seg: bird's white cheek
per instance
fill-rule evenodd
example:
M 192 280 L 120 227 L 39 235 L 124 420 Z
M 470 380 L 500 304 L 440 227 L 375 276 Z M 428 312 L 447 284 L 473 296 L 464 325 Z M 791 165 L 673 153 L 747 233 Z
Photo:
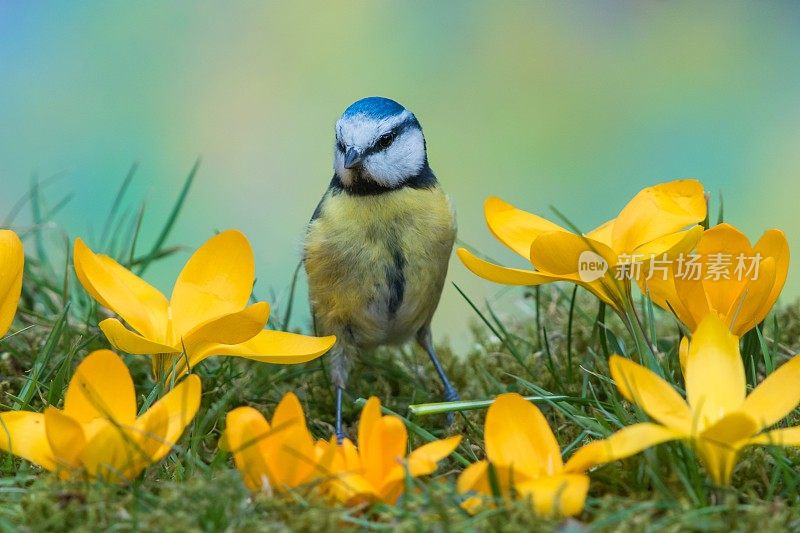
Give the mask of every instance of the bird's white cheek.
M 367 157 L 364 162 L 364 168 L 366 172 L 375 182 L 386 187 L 393 187 L 399 184 L 402 179 L 401 173 L 397 167 L 393 165 L 389 156 L 388 152 L 379 152 Z
M 374 154 L 366 159 L 364 165 L 367 172 L 377 182 L 388 187 L 396 187 L 409 178 L 415 175 L 422 169 L 425 159 L 424 141 L 421 133 L 416 131 L 403 135 L 397 139 L 393 145 L 386 150 Z

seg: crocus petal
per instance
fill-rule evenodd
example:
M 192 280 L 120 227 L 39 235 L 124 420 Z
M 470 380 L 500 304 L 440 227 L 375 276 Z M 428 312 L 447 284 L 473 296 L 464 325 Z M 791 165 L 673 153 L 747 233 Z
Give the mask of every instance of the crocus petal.
M 383 482 L 378 492 L 379 499 L 380 501 L 390 505 L 396 504 L 399 498 L 403 493 L 405 489 L 404 471 L 399 464 L 392 472 L 399 472 L 399 475 L 394 475 L 390 474 Z
M 578 450 L 567 462 L 565 466 L 565 471 L 575 473 L 582 472 L 594 466 L 615 461 L 629 457 L 658 444 L 687 437 L 686 435 L 663 426 L 651 423 L 639 423 L 625 427 L 603 440 L 594 441 Z
M 316 337 L 271 330 L 263 330 L 254 337 L 245 343 L 234 345 L 215 344 L 191 355 L 189 362 L 192 367 L 209 356 L 237 356 L 261 362 L 277 364 L 295 364 L 307 362 L 317 358 L 327 352 L 335 344 L 336 340 L 335 336 Z
M 10 230 L 0 230 L 0 338 L 7 332 L 14 318 L 21 293 L 24 262 L 24 252 L 22 243 L 16 233 Z
M 751 437 L 759 428 L 759 423 L 743 411 L 729 413 L 714 424 L 706 428 L 700 433 L 699 438 L 713 443 L 722 446 L 732 445 L 744 439 Z
M 414 450 L 402 464 L 400 462 L 390 470 L 384 481 L 384 486 L 394 482 L 402 482 L 407 474 L 414 478 L 433 473 L 437 467 L 437 463 L 452 453 L 461 441 L 461 436 L 454 436 L 448 438 L 434 441 L 426 444 Z
M 457 488 L 458 492 L 463 493 L 472 491 L 480 494 L 487 495 L 491 494 L 491 489 L 488 472 L 489 468 L 489 463 L 485 460 L 480 460 L 470 465 L 462 471 L 457 481 Z
M 373 431 L 381 417 L 380 401 L 376 396 L 371 396 L 367 401 L 361 411 L 358 426 L 358 442 L 361 449 L 365 449 L 371 447 L 370 439 Z
M 78 366 L 67 388 L 64 403 L 64 413 L 84 424 L 98 418 L 113 420 L 122 425 L 132 425 L 136 417 L 136 400 L 134 387 L 129 371 L 119 356 L 108 350 L 98 350 L 88 355 Z
M 592 240 L 597 241 L 611 248 L 612 240 L 612 235 L 614 224 L 617 219 L 611 219 L 585 234 L 585 236 Z
M 791 427 L 789 428 L 780 428 L 766 432 L 751 438 L 747 443 L 752 445 L 759 444 L 764 445 L 787 446 L 800 446 L 800 427 Z
M 552 274 L 563 276 L 574 276 L 574 280 L 579 280 L 578 274 L 581 266 L 582 255 L 591 252 L 603 258 L 609 266 L 617 264 L 617 255 L 612 249 L 598 241 L 593 241 L 587 237 L 561 230 L 542 233 L 532 243 L 529 256 L 532 263 L 538 270 Z
M 74 264 L 76 275 L 87 292 L 96 300 L 119 315 L 137 331 L 147 338 L 162 342 L 166 324 L 165 317 L 166 313 L 155 294 L 157 291 L 142 281 L 132 283 L 133 273 L 122 274 L 124 267 L 115 263 L 112 259 L 97 255 L 85 245 L 81 239 L 76 239 L 74 247 Z
M 191 360 L 191 354 L 201 351 L 211 345 L 216 344 L 234 345 L 243 343 L 251 339 L 263 330 L 269 316 L 269 305 L 265 302 L 258 302 L 242 310 L 213 319 L 195 328 L 182 339 L 182 344 Z
M 340 450 L 343 461 L 343 468 L 348 471 L 359 472 L 363 470 L 362 465 L 361 457 L 357 448 L 347 437 L 342 442 L 341 446 L 337 445 L 337 448 Z M 334 442 L 336 437 L 331 437 Z
M 785 283 L 787 277 L 790 259 L 790 253 L 788 243 L 786 238 L 784 232 L 776 229 L 770 229 L 764 233 L 757 243 L 753 246 L 753 252 L 761 254 L 762 257 L 770 257 L 774 258 L 775 264 L 775 277 L 773 286 L 768 297 L 763 304 L 763 308 L 756 313 L 763 317 L 767 314 L 777 300 Z
M 477 257 L 463 248 L 459 248 L 456 253 L 466 267 L 473 273 L 482 278 L 496 283 L 509 285 L 534 286 L 559 281 L 568 281 L 577 283 L 593 293 L 599 298 L 610 305 L 615 306 L 614 299 L 600 281 L 589 283 L 583 283 L 577 275 L 559 275 L 551 273 L 505 267 L 491 263 Z
M 136 439 L 135 444 L 140 448 L 150 464 L 158 460 L 168 453 L 172 448 L 174 443 L 167 438 L 167 433 L 169 429 L 170 419 L 167 404 L 158 402 L 149 408 L 146 415 L 137 419 L 133 429 L 132 434 Z
M 682 374 L 685 378 L 686 372 L 686 363 L 688 358 L 689 348 L 689 341 L 688 337 L 683 337 L 680 342 L 679 347 L 679 361 L 681 368 Z
M 321 439 L 317 440 L 315 444 L 316 470 L 318 475 L 323 478 L 329 478 L 337 470 L 335 464 L 341 455 L 338 451 L 338 447 L 335 436 L 331 436 L 330 440 Z
M 746 445 L 750 438 L 758 429 L 758 424 L 745 413 L 735 412 L 725 416 L 706 429 L 696 438 L 692 441 L 703 461 L 710 477 L 718 485 L 729 485 L 740 449 Z
M 763 308 L 767 313 L 770 309 L 764 305 L 769 297 L 775 281 L 775 259 L 767 258 L 761 262 L 758 276 L 747 283 L 737 297 L 728 311 L 726 318 L 731 330 L 735 335 L 740 336 L 750 330 L 763 320 L 766 315 L 759 314 Z
M 488 197 L 484 205 L 484 212 L 488 227 L 495 237 L 522 257 L 528 259 L 531 245 L 534 239 L 540 234 L 547 231 L 564 230 L 560 226 L 545 219 L 519 209 L 495 197 Z
M 685 310 L 684 314 L 679 314 L 678 316 L 682 323 L 691 331 L 695 331 L 700 321 L 713 311 L 710 306 L 705 291 L 702 278 L 696 279 L 692 279 L 688 276 L 679 276 L 674 278 L 675 290 L 678 298 L 669 301 L 676 311 L 682 306 Z
M 619 293 L 613 273 L 609 268 L 616 266 L 618 255 L 599 241 L 593 241 L 586 237 L 563 231 L 542 233 L 531 245 L 530 260 L 542 274 L 548 274 L 552 281 L 561 280 L 579 284 L 613 307 L 618 309 L 623 296 Z M 595 272 L 582 272 L 586 260 L 597 264 L 604 260 L 606 270 L 593 279 L 586 278 L 586 274 Z
M 494 264 L 479 258 L 463 248 L 458 248 L 457 255 L 468 269 L 476 275 L 482 278 L 496 283 L 509 285 L 532 286 L 548 283 L 560 280 L 560 276 L 555 276 L 530 270 L 510 268 Z
M 376 501 L 383 501 L 389 504 L 396 503 L 393 501 L 385 501 L 372 485 L 361 475 L 352 473 L 343 473 L 337 481 L 337 499 L 349 506 L 355 506 Z
M 51 471 L 56 470 L 56 465 L 45 430 L 44 414 L 25 411 L 11 411 L 0 413 L 0 450 L 20 457 Z
M 616 219 L 613 230 L 613 249 L 620 251 L 631 251 L 646 243 L 668 234 L 674 233 L 690 225 L 700 223 L 706 217 L 706 204 L 702 185 L 697 180 L 687 179 L 665 183 L 643 189 L 623 208 Z
M 185 265 L 175 284 L 170 302 L 176 336 L 184 336 L 195 326 L 217 317 L 239 311 L 246 306 L 251 294 L 255 275 L 254 256 L 248 240 L 241 232 L 234 230 L 227 230 L 211 238 L 196 251 Z
M 758 423 L 759 429 L 768 427 L 778 422 L 795 409 L 800 403 L 800 356 L 795 356 L 766 377 L 745 399 L 739 410 L 748 415 Z
M 562 474 L 555 476 L 548 476 L 516 484 L 516 489 L 521 497 L 529 498 L 537 515 L 545 517 L 554 517 L 573 516 L 579 514 L 583 509 L 589 486 L 589 477 L 581 474 Z
M 375 487 L 362 476 L 361 462 L 358 451 L 350 440 L 345 438 L 340 446 L 336 442 L 335 437 L 331 437 L 330 442 L 326 444 L 324 448 L 331 448 L 335 451 L 331 463 L 323 465 L 324 485 L 333 498 L 348 505 L 359 503 L 376 501 L 380 498 Z
M 290 392 L 285 395 L 279 403 L 272 418 L 271 425 L 274 435 L 261 448 L 267 453 L 267 460 L 271 467 L 271 471 L 277 476 L 276 483 L 289 487 L 298 486 L 309 480 L 315 466 L 314 441 L 307 427 L 304 412 L 297 396 Z
M 472 496 L 464 499 L 461 503 L 461 507 L 468 513 L 472 515 L 476 514 L 480 511 L 483 501 L 481 497 L 476 496 Z
M 75 419 L 56 408 L 48 407 L 44 413 L 46 435 L 54 457 L 59 464 L 68 468 L 80 468 L 79 457 L 86 443 L 86 438 L 81 424 Z
M 248 488 L 252 490 L 283 490 L 301 485 L 309 481 L 317 466 L 317 448 L 308 430 L 300 402 L 294 394 L 288 392 L 279 402 L 270 424 L 254 408 L 244 407 L 228 412 L 224 443 L 225 448 L 233 453 L 234 460 Z M 335 463 L 336 450 L 330 448 L 336 444 L 322 443 L 320 448 L 323 470 L 338 471 L 341 467 Z
M 226 417 L 226 426 L 224 436 L 227 450 L 233 454 L 234 462 L 247 488 L 253 491 L 265 490 L 269 492 L 272 488 L 271 480 L 276 478 L 270 471 L 267 461 L 267 454 L 261 445 L 270 435 L 270 425 L 258 411 L 251 407 L 239 407 L 229 412 Z
M 184 430 L 195 416 L 200 405 L 201 393 L 201 382 L 199 376 L 192 374 L 184 379 L 162 398 L 155 403 L 149 410 L 136 420 L 136 427 L 142 429 L 143 440 L 147 445 L 151 461 L 155 462 L 164 457 L 172 448 L 180 437 Z
M 500 467 L 511 466 L 526 473 L 529 477 L 537 477 L 541 475 L 550 475 L 561 472 L 563 467 L 559 446 L 548 423 L 537 407 L 516 393 L 506 393 L 498 396 L 487 411 L 484 431 L 487 459 Z
M 679 296 L 677 292 L 674 268 L 673 264 L 668 265 L 666 275 L 657 263 L 649 261 L 642 265 L 642 274 L 637 279 L 640 290 L 661 308 L 676 315 L 677 319 L 691 330 L 695 328 L 696 324 L 693 320 L 693 316 L 684 302 L 685 298 Z M 699 294 L 695 291 L 691 292 L 691 296 L 699 296 L 705 303 L 705 297 L 699 280 L 698 287 Z
M 694 249 L 703 234 L 703 226 L 696 225 L 687 230 L 669 234 L 660 237 L 652 241 L 643 244 L 636 248 L 632 253 L 634 257 L 663 259 L 670 260 L 675 258 L 682 254 L 686 254 Z
M 371 483 L 361 475 L 351 471 L 344 471 L 339 473 L 331 483 L 332 493 L 335 499 L 349 506 L 378 501 L 381 497 Z
M 383 416 L 378 420 L 373 428 L 369 439 L 370 445 L 366 448 L 359 443 L 359 452 L 361 457 L 364 476 L 374 487 L 378 487 L 379 494 L 385 494 L 389 488 L 385 486 L 386 479 L 390 471 L 399 465 L 405 456 L 407 441 L 407 431 L 404 424 L 397 416 Z
M 738 338 L 729 332 L 727 325 L 716 315 L 712 313 L 702 320 L 692 337 L 687 358 L 685 378 L 687 399 L 692 412 L 693 422 L 699 430 L 708 426 L 720 419 L 726 414 L 737 410 L 745 399 L 746 385 L 743 364 L 740 356 Z
M 97 258 L 109 272 L 131 290 L 136 297 L 146 308 L 149 315 L 151 324 L 154 329 L 154 339 L 166 340 L 166 332 L 168 320 L 168 302 L 165 296 L 157 289 L 106 255 L 96 255 Z
M 724 315 L 729 315 L 731 309 L 737 305 L 738 297 L 748 283 L 748 279 L 742 276 L 735 276 L 734 271 L 737 254 L 741 253 L 748 257 L 753 255 L 750 243 L 746 236 L 733 226 L 725 223 L 713 227 L 705 232 L 697 247 L 697 251 L 704 266 L 703 275 L 703 285 L 709 304 L 710 308 Z M 711 275 L 709 266 L 715 262 L 720 269 L 727 270 L 727 277 Z M 727 267 L 723 268 L 727 262 Z
M 436 470 L 437 463 L 452 453 L 457 448 L 461 441 L 461 436 L 458 435 L 428 443 L 412 451 L 407 459 L 409 472 L 414 477 L 430 474 Z
M 627 359 L 614 354 L 609 361 L 611 374 L 620 393 L 628 400 L 636 404 L 655 420 L 666 426 L 682 432 L 689 432 L 691 425 L 691 415 L 688 405 L 672 386 L 648 369 Z
M 179 347 L 175 347 L 159 343 L 148 339 L 139 334 L 128 329 L 118 320 L 114 318 L 109 318 L 100 322 L 99 326 L 111 344 L 118 350 L 131 354 L 163 354 L 174 353 L 182 351 Z
M 133 428 L 109 423 L 94 436 L 86 445 L 81 452 L 80 461 L 85 471 L 90 477 L 111 482 L 127 482 L 136 477 L 150 461 L 147 451 L 138 446 L 137 432 Z

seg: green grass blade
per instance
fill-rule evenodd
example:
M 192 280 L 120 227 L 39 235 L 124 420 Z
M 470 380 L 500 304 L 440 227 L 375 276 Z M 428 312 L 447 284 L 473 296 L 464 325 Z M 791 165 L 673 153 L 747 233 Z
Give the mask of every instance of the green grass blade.
M 134 162 L 122 182 L 116 194 L 104 224 L 100 240 L 100 248 L 104 250 L 107 244 L 111 228 L 117 216 L 120 207 L 128 189 L 139 167 L 139 162 Z
M 40 384 L 39 380 L 49 362 L 55 353 L 66 327 L 69 308 L 68 304 L 54 323 L 52 328 L 42 348 L 38 353 L 33 363 L 31 371 L 14 404 L 13 410 L 23 410 L 28 408 Z
M 159 235 L 149 253 L 137 263 L 137 274 L 142 275 L 153 260 L 163 257 L 162 252 L 162 248 L 170 234 L 177 220 L 199 168 L 201 160 L 198 158 L 185 180 L 178 197 Z

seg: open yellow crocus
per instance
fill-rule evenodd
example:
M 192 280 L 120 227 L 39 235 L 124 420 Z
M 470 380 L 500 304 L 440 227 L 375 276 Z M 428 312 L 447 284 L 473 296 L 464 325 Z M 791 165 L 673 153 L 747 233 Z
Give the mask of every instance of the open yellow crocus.
M 21 293 L 24 264 L 24 252 L 22 243 L 16 233 L 10 230 L 0 230 L 0 338 L 7 332 L 14 318 Z
M 547 517 L 576 515 L 582 511 L 589 486 L 589 477 L 571 460 L 563 464 L 560 449 L 547 421 L 538 408 L 515 392 L 498 395 L 486 414 L 484 433 L 487 458 L 471 465 L 461 473 L 457 483 L 458 492 L 478 494 L 470 497 L 463 504 L 470 511 L 477 510 L 483 498 L 493 496 L 492 471 L 496 482 L 495 489 L 504 497 L 514 497 L 529 500 L 538 515 Z
M 534 266 L 535 270 L 510 268 L 493 264 L 477 257 L 462 247 L 456 252 L 467 268 L 482 278 L 502 284 L 519 285 L 537 285 L 558 281 L 569 281 L 583 286 L 620 313 L 627 303 L 625 278 L 632 279 L 636 274 L 636 267 L 652 257 L 672 256 L 693 249 L 703 230 L 697 224 L 706 217 L 706 204 L 702 185 L 698 181 L 689 179 L 668 182 L 643 189 L 624 207 L 617 217 L 582 235 L 575 234 L 548 220 L 516 208 L 498 198 L 490 197 L 485 202 L 485 217 L 489 228 L 495 237 Z
M 359 421 L 357 447 L 346 437 L 339 446 L 333 436 L 329 441 L 318 441 L 317 446 L 319 470 L 327 479 L 324 487 L 334 499 L 346 504 L 383 502 L 393 505 L 404 491 L 406 475 L 417 477 L 433 473 L 437 467 L 437 463 L 452 453 L 460 443 L 461 437 L 455 436 L 428 443 L 406 454 L 408 439 L 406 427 L 399 417 L 390 415 L 382 417 L 379 398 L 371 397 L 364 406 Z
M 669 264 L 663 275 L 655 274 L 648 280 L 640 279 L 640 286 L 656 304 L 675 313 L 680 321 L 692 332 L 704 317 L 710 313 L 719 314 L 735 335 L 740 336 L 761 322 L 776 302 L 786 280 L 789 264 L 789 247 L 784 233 L 776 229 L 767 230 L 753 247 L 746 236 L 731 224 L 720 224 L 704 232 L 698 243 L 694 257 L 681 257 Z
M 307 427 L 302 407 L 297 397 L 292 393 L 287 393 L 278 404 L 270 423 L 253 407 L 241 407 L 228 412 L 226 419 L 226 428 L 220 443 L 221 448 L 231 452 L 236 466 L 240 472 L 247 488 L 254 491 L 281 492 L 307 484 L 314 479 L 317 472 L 315 442 Z
M 119 356 L 109 350 L 99 350 L 88 355 L 79 365 L 69 384 L 65 397 L 63 410 L 48 406 L 43 413 L 23 411 L 0 412 L 0 449 L 30 461 L 50 471 L 57 471 L 62 479 L 90 478 L 116 482 L 131 481 L 146 467 L 162 459 L 172 448 L 196 413 L 200 403 L 201 385 L 198 376 L 190 375 L 137 418 L 136 394 L 129 371 Z
M 800 445 L 800 427 L 782 428 L 763 431 L 781 420 L 800 404 L 800 356 L 796 356 L 775 370 L 747 396 L 744 368 L 739 350 L 739 341 L 717 314 L 710 314 L 701 321 L 690 342 L 684 337 L 680 347 L 686 387 L 686 400 L 668 383 L 649 370 L 623 357 L 612 356 L 609 363 L 612 376 L 620 392 L 626 399 L 639 406 L 654 422 L 639 423 L 623 428 L 606 439 L 593 442 L 577 452 L 572 458 L 578 466 L 587 467 L 628 457 L 654 445 L 673 440 L 686 440 L 697 451 L 714 483 L 720 485 L 729 485 L 739 453 L 745 446 L 757 444 Z
M 306 362 L 322 355 L 333 346 L 336 337 L 314 337 L 264 329 L 269 315 L 269 306 L 265 301 L 248 305 L 255 277 L 254 255 L 246 237 L 237 230 L 227 230 L 211 238 L 193 254 L 178 277 L 169 302 L 162 293 L 109 257 L 95 254 L 78 238 L 75 243 L 74 264 L 77 277 L 89 294 L 101 304 L 118 314 L 132 329 L 127 329 L 119 319 L 111 318 L 102 321 L 99 326 L 113 346 L 127 353 L 161 355 L 154 360 L 154 370 L 158 377 L 174 365 L 177 373 L 197 364 L 209 356 L 237 356 L 268 363 L 289 364 Z

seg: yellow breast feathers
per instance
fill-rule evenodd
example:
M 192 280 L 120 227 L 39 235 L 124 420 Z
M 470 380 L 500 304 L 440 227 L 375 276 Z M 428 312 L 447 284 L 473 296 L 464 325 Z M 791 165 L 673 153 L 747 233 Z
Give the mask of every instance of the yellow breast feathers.
M 318 333 L 349 334 L 358 345 L 366 346 L 405 341 L 429 321 L 438 303 L 455 237 L 455 222 L 451 204 L 441 188 L 417 189 L 406 187 L 398 190 L 372 196 L 358 196 L 345 193 L 328 194 L 323 201 L 318 218 L 310 223 L 305 245 L 305 258 L 311 302 Z

